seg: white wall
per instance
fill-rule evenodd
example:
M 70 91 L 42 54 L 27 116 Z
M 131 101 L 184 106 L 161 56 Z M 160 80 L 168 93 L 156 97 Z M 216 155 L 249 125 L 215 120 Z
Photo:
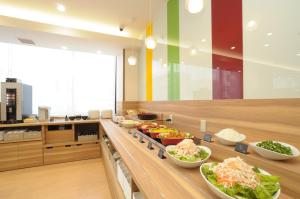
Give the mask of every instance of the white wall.
M 165 10 L 159 14 L 161 15 L 156 16 L 156 19 L 153 25 L 153 34 L 154 36 L 157 40 L 158 44 L 154 51 L 153 52 L 152 73 L 153 77 L 153 100 L 156 101 L 163 101 L 168 99 L 168 78 L 167 57 L 167 47 L 166 43 L 167 39 L 167 20 L 166 5 L 165 3 L 163 10 Z
M 205 5 L 204 10 L 200 13 L 194 14 L 190 14 L 185 8 L 185 1 L 180 1 L 180 8 L 179 12 L 180 24 L 180 46 L 181 44 L 180 53 L 181 68 L 180 75 L 180 99 L 183 100 L 212 99 L 212 63 L 211 30 L 211 0 L 204 0 Z
M 138 55 L 138 51 L 134 49 L 125 49 L 125 66 L 124 64 L 125 79 L 124 84 L 125 82 L 125 89 L 124 93 L 125 97 L 125 101 L 137 101 L 138 99 L 138 68 L 139 64 Z M 133 66 L 129 65 L 128 61 L 128 57 L 132 55 L 134 55 L 137 59 L 137 64 Z
M 145 47 L 142 47 L 139 52 L 139 59 L 138 76 L 138 100 L 141 101 L 145 101 L 146 99 L 146 51 Z
M 244 84 L 244 99 L 289 98 L 300 98 L 300 24 L 297 19 L 300 19 L 300 0 L 243 0 L 243 43 L 244 65 L 243 78 Z M 212 47 L 211 24 L 211 0 L 205 0 L 204 10 L 200 13 L 196 14 L 191 14 L 187 12 L 184 5 L 185 1 L 180 0 L 180 12 L 179 10 L 180 22 L 180 100 L 212 99 Z M 167 47 L 161 43 L 166 39 L 167 31 L 167 24 L 165 20 L 167 12 L 166 7 L 160 15 L 154 17 L 154 26 L 153 31 L 155 37 L 160 43 L 154 51 L 153 56 L 153 100 L 167 100 L 168 90 L 167 82 L 168 78 L 167 68 L 162 65 L 167 62 Z M 145 100 L 146 92 L 145 80 L 146 76 L 145 55 L 145 48 L 143 47 L 140 54 L 139 77 L 139 100 Z M 246 24 L 251 20 L 255 20 L 258 26 L 250 31 Z M 197 50 L 196 55 L 191 55 L 191 49 Z M 274 34 L 271 36 L 266 36 L 270 31 Z M 265 47 L 264 44 L 269 44 L 269 47 Z M 205 38 L 205 42 L 200 41 Z M 295 55 L 299 52 L 299 56 Z
M 278 0 L 243 0 L 243 19 L 244 29 L 243 33 L 244 57 L 244 97 L 248 99 L 277 98 L 293 98 L 300 97 L 300 56 L 295 55 L 300 52 L 300 25 L 299 21 L 300 17 L 300 0 L 290 0 L 286 1 Z M 258 27 L 253 30 L 247 28 L 247 23 L 251 20 L 255 20 Z M 264 44 L 269 44 L 269 47 L 265 47 Z M 273 33 L 269 37 L 267 33 Z

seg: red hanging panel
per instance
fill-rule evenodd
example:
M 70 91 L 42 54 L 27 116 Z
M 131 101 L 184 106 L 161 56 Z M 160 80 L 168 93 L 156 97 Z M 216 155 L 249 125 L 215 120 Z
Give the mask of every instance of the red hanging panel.
M 212 0 L 212 46 L 213 88 L 213 99 L 243 99 L 243 40 L 242 7 L 242 0 Z

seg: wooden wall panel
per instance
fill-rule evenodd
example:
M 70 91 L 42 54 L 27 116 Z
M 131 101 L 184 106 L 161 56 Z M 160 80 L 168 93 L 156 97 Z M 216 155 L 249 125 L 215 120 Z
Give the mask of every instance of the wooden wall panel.
M 138 109 L 139 102 L 137 101 L 121 101 L 117 102 L 117 111 L 116 111 L 118 115 L 124 115 L 126 114 L 126 110 L 130 109 L 134 109 L 134 110 Z
M 273 99 L 271 100 L 226 100 L 180 101 L 168 102 L 170 101 L 154 102 L 140 102 L 139 107 L 140 111 L 153 112 L 166 115 L 171 113 L 173 116 L 173 127 L 175 127 L 192 133 L 197 136 L 202 136 L 199 129 L 201 119 L 207 120 L 207 131 L 215 133 L 224 128 L 233 128 L 247 136 L 247 141 L 254 141 L 266 139 L 280 140 L 294 145 L 300 148 L 300 99 Z

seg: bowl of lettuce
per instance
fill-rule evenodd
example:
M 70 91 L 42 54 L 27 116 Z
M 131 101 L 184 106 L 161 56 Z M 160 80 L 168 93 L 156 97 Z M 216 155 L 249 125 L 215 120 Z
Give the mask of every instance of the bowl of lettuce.
M 176 145 L 170 145 L 166 147 L 166 155 L 169 160 L 173 163 L 181 167 L 188 168 L 192 168 L 199 167 L 200 165 L 208 160 L 211 154 L 211 150 L 207 147 L 194 144 L 193 140 L 191 139 L 185 139 Z
M 208 163 L 202 164 L 200 168 L 200 172 L 203 178 L 206 182 L 211 190 L 217 195 L 221 198 L 226 199 L 275 199 L 279 198 L 280 192 L 279 176 L 273 176 L 267 172 L 261 169 L 251 166 L 247 164 L 241 159 L 238 157 L 236 158 L 229 158 L 225 160 L 221 163 Z

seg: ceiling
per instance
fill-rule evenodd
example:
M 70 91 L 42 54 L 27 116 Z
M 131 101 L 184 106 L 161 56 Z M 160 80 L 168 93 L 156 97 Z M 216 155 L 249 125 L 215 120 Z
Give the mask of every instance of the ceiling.
M 124 48 L 141 46 L 145 30 L 146 25 L 149 19 L 149 4 L 148 0 L 71 0 L 62 0 L 58 1 L 50 0 L 0 0 L 0 41 L 17 43 L 17 39 L 13 37 L 23 35 L 35 41 L 37 45 L 44 45 L 54 47 L 68 44 L 61 44 L 61 41 L 67 40 L 74 49 L 93 51 L 96 44 L 100 45 L 102 49 L 108 49 L 108 51 L 113 52 L 112 49 L 119 50 Z M 163 6 L 164 0 L 152 0 L 151 7 L 151 16 L 156 16 L 156 13 L 160 12 Z M 59 12 L 56 8 L 57 2 L 62 4 L 66 7 L 66 12 Z M 126 27 L 122 33 L 119 29 L 120 25 Z M 95 43 L 88 45 L 91 41 Z

